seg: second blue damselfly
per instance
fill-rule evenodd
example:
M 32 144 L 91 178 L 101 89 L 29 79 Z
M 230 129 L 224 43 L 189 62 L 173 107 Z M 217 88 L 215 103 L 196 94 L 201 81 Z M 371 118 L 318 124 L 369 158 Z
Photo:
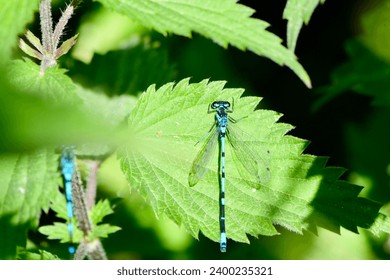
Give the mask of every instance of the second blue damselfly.
M 244 177 L 248 175 L 254 177 L 260 184 L 266 184 L 270 178 L 269 160 L 270 152 L 264 147 L 254 150 L 248 143 L 255 143 L 256 141 L 248 139 L 248 135 L 233 126 L 238 122 L 227 114 L 233 113 L 233 106 L 227 101 L 215 101 L 209 105 L 208 113 L 215 113 L 215 121 L 210 130 L 206 141 L 193 162 L 188 180 L 191 187 L 197 184 L 199 180 L 203 178 L 208 168 L 208 165 L 219 143 L 219 176 L 220 190 L 219 199 L 220 213 L 219 217 L 220 229 L 220 248 L 221 252 L 226 252 L 227 248 L 227 239 L 225 221 L 225 200 L 226 178 L 225 166 L 226 150 L 226 142 L 230 143 L 231 149 L 230 154 L 235 157 L 240 175 Z
M 69 147 L 65 147 L 62 152 L 60 163 L 61 172 L 63 177 L 67 206 L 67 210 L 68 224 L 67 224 L 70 242 L 71 243 L 68 249 L 70 254 L 75 254 L 75 248 L 73 244 L 73 238 L 74 230 L 72 221 L 74 216 L 73 212 L 73 185 L 72 180 L 74 176 L 75 170 L 75 162 L 74 164 L 75 157 L 73 152 L 74 148 L 73 146 Z

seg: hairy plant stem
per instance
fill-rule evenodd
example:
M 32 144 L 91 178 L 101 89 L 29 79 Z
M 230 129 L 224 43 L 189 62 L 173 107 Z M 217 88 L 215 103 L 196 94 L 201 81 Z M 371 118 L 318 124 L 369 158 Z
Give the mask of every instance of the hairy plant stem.
M 88 214 L 88 210 L 93 206 L 95 202 L 94 199 L 96 195 L 96 177 L 98 164 L 96 164 L 96 171 L 94 168 L 92 173 L 90 171 L 89 180 L 89 193 L 94 189 L 95 194 L 89 198 L 93 197 L 93 202 L 87 200 L 85 195 L 81 178 L 77 165 L 75 169 L 75 174 L 72 181 L 73 185 L 74 207 L 79 229 L 83 232 L 84 237 L 80 245 L 78 247 L 74 259 L 79 260 L 86 258 L 93 260 L 103 260 L 107 259 L 105 251 L 99 239 L 92 240 L 88 240 L 88 237 L 92 230 L 92 224 Z M 89 208 L 86 203 L 93 204 Z M 91 181 L 91 177 L 95 179 Z

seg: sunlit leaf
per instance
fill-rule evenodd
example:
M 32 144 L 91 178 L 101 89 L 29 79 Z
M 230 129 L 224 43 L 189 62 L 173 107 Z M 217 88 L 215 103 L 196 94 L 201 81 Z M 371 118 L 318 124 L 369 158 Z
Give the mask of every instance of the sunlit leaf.
M 318 225 L 338 233 L 340 226 L 357 233 L 357 227 L 366 228 L 375 233 L 390 231 L 390 220 L 378 212 L 381 205 L 358 196 L 362 188 L 337 179 L 345 170 L 334 167 L 326 167 L 327 158 L 301 154 L 308 143 L 300 139 L 285 135 L 293 126 L 277 122 L 281 114 L 272 111 L 262 110 L 253 111 L 260 99 L 253 97 L 239 98 L 244 91 L 240 89 L 223 89 L 225 82 L 211 82 L 205 81 L 190 84 L 187 78 L 176 84 L 167 84 L 157 90 L 152 86 L 142 95 L 136 107 L 131 113 L 129 119 L 129 129 L 133 132 L 134 136 L 120 153 L 122 168 L 131 187 L 137 190 L 151 205 L 158 217 L 165 215 L 184 228 L 196 238 L 200 232 L 216 242 L 219 238 L 219 209 L 218 158 L 215 154 L 204 178 L 193 187 L 188 185 L 188 176 L 194 159 L 201 146 L 194 144 L 205 136 L 214 122 L 214 114 L 207 114 L 209 104 L 216 100 L 234 100 L 234 112 L 229 115 L 240 121 L 235 125 L 258 142 L 251 145 L 259 155 L 262 149 L 268 149 L 272 156 L 270 164 L 271 177 L 268 183 L 262 183 L 255 177 L 242 177 L 239 171 L 245 162 L 239 162 L 237 157 L 232 157 L 232 146 L 226 147 L 226 224 L 228 237 L 237 241 L 248 242 L 247 233 L 254 236 L 278 234 L 275 223 L 300 234 L 305 230 L 315 231 Z M 249 141 L 244 134 L 243 141 Z

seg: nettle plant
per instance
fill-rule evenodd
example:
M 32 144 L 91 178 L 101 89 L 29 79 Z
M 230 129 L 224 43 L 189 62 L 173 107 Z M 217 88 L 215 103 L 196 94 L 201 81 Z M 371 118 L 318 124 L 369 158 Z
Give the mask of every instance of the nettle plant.
M 7 1 L 0 9 L 0 15 L 18 14 L 7 33 L 8 38 L 1 47 L 1 61 L 9 61 L 2 66 L 7 75 L 2 81 L 5 91 L 14 95 L 3 100 L 9 104 L 2 117 L 17 119 L 19 126 L 4 127 L 4 147 L 15 152 L 0 156 L 0 223 L 2 230 L 0 237 L 0 258 L 38 258 L 51 259 L 63 254 L 42 243 L 26 248 L 27 230 L 37 230 L 42 211 L 53 210 L 61 220 L 51 225 L 40 226 L 38 230 L 49 238 L 78 244 L 75 258 L 106 259 L 106 254 L 100 240 L 118 231 L 119 227 L 101 222 L 108 215 L 115 214 L 106 198 L 95 203 L 96 189 L 100 183 L 97 174 L 106 161 L 117 157 L 129 188 L 140 194 L 151 207 L 156 217 L 167 217 L 197 239 L 200 232 L 213 241 L 220 241 L 221 207 L 223 203 L 227 239 L 249 244 L 248 236 L 277 236 L 276 224 L 301 234 L 306 230 L 315 231 L 318 225 L 337 231 L 342 227 L 356 233 L 359 226 L 376 235 L 390 232 L 390 219 L 379 211 L 381 205 L 358 196 L 363 188 L 338 179 L 345 170 L 326 166 L 327 158 L 303 154 L 308 142 L 286 134 L 294 127 L 278 121 L 282 114 L 273 111 L 256 109 L 261 99 L 257 97 L 242 97 L 243 89 L 225 87 L 226 82 L 209 80 L 193 83 L 188 79 L 166 83 L 157 89 L 153 81 L 173 79 L 174 68 L 154 53 L 155 44 L 141 38 L 138 45 L 127 44 L 126 48 L 137 50 L 127 58 L 125 68 L 132 73 L 131 80 L 123 80 L 122 71 L 114 72 L 120 96 L 105 96 L 93 85 L 88 88 L 72 80 L 58 64 L 58 59 L 79 43 L 75 34 L 62 43 L 67 24 L 77 9 L 80 0 L 69 3 L 53 28 L 50 0 Z M 288 20 L 287 47 L 283 46 L 279 37 L 266 30 L 268 23 L 251 17 L 254 11 L 234 0 L 159 1 L 143 0 L 130 1 L 118 0 L 96 0 L 106 9 L 115 11 L 145 27 L 166 35 L 170 33 L 188 37 L 195 32 L 226 48 L 228 45 L 266 57 L 278 64 L 287 66 L 300 78 L 307 87 L 311 87 L 310 78 L 293 53 L 303 22 L 307 23 L 320 0 L 295 1 L 288 0 L 283 17 Z M 59 190 L 63 180 L 59 167 L 61 145 L 74 146 L 75 170 L 72 180 L 74 219 L 68 220 L 65 195 Z M 239 128 L 240 141 L 232 139 L 227 131 L 223 165 L 216 151 L 221 148 L 221 133 L 208 134 L 211 127 L 221 130 L 221 123 L 215 120 L 216 107 L 209 109 L 213 101 L 228 101 L 232 107 L 226 107 L 230 122 Z M 40 17 L 41 39 L 25 28 L 37 9 Z M 11 59 L 11 50 L 19 33 L 26 34 L 19 42 L 20 49 L 41 64 L 26 57 Z M 226 168 L 225 197 L 221 197 L 222 178 L 220 172 L 221 165 Z M 99 61 L 121 59 L 108 53 L 94 58 Z M 136 88 L 149 82 L 146 90 L 137 95 Z M 70 241 L 68 222 L 73 223 L 73 235 Z M 96 78 L 104 80 L 105 76 L 95 72 Z M 12 19 L 3 16 L 1 24 Z M 87 66 L 72 59 L 81 68 Z M 38 248 L 40 254 L 31 254 Z M 197 172 L 201 173 L 193 184 Z M 104 75 L 110 75 L 106 68 Z M 262 176 L 269 176 L 265 181 Z

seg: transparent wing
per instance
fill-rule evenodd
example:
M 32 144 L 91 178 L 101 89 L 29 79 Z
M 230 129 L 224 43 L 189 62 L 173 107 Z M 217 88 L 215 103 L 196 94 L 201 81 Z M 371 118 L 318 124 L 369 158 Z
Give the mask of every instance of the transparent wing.
M 271 177 L 270 164 L 271 155 L 269 149 L 256 143 L 260 142 L 244 132 L 234 125 L 234 123 L 230 122 L 228 128 L 227 137 L 230 143 L 233 147 L 233 153 L 236 158 L 241 165 L 237 167 L 241 174 L 242 173 L 242 169 L 258 179 L 260 183 L 264 184 L 268 183 Z
M 190 187 L 191 187 L 197 184 L 199 180 L 203 178 L 206 172 L 208 164 L 212 156 L 215 152 L 217 146 L 218 138 L 218 130 L 217 125 L 210 133 L 210 135 L 204 145 L 198 153 L 192 164 L 191 170 L 189 174 L 188 181 Z

